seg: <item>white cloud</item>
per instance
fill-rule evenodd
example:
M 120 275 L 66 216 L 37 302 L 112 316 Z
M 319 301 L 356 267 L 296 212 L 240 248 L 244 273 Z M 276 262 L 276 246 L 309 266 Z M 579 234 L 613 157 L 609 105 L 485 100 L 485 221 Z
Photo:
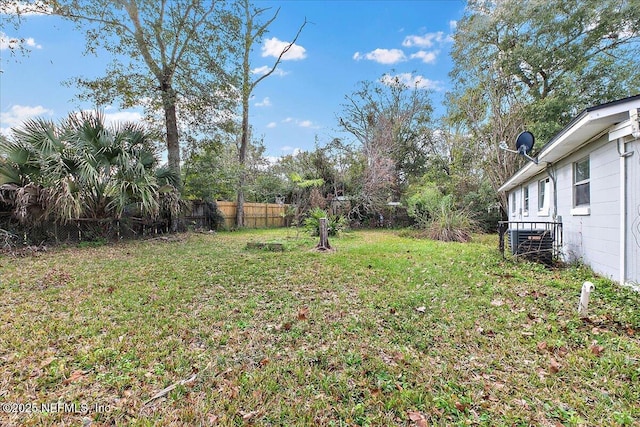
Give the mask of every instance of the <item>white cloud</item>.
M 53 11 L 52 7 L 46 5 L 41 1 L 37 1 L 33 3 L 26 2 L 20 1 L 11 1 L 4 3 L 0 4 L 0 14 L 11 15 L 15 14 L 26 15 L 47 15 L 52 13 Z
M 277 58 L 289 44 L 289 42 L 279 40 L 275 37 L 265 40 L 264 44 L 262 47 L 262 57 L 269 57 L 269 56 Z M 287 52 L 283 55 L 282 60 L 300 60 L 306 58 L 306 49 L 299 45 L 293 44 Z
M 360 52 L 356 52 L 353 56 L 353 60 L 358 60 L 365 59 L 374 61 L 383 64 L 393 64 L 407 60 L 403 51 L 399 49 L 384 49 L 378 48 L 366 54 L 361 54 Z
M 310 120 L 301 120 L 290 117 L 287 117 L 280 122 L 285 123 L 290 123 L 296 126 L 304 128 L 310 128 L 316 129 L 320 128 L 316 125 Z
M 443 32 L 439 31 L 434 33 L 428 33 L 422 36 L 414 35 L 407 36 L 402 43 L 402 46 L 407 47 L 412 47 L 431 48 L 437 43 L 439 44 L 444 42 L 449 41 L 450 37 Z
M 42 106 L 30 106 L 14 105 L 8 111 L 0 113 L 0 133 L 6 135 L 10 135 L 10 129 L 21 125 L 26 121 L 38 117 L 49 117 L 53 116 L 53 111 Z
M 108 105 L 101 111 L 103 115 L 104 119 L 104 125 L 109 126 L 126 123 L 134 123 L 141 122 L 144 120 L 143 116 L 140 112 L 128 110 L 122 111 L 117 111 L 112 105 Z M 73 111 L 71 114 L 73 114 L 80 119 L 82 113 L 78 111 Z M 92 109 L 91 110 L 87 109 L 82 111 L 85 113 L 93 114 L 97 111 Z M 110 110 L 116 110 L 111 113 L 106 113 Z
M 53 118 L 54 111 L 41 106 L 30 106 L 14 105 L 8 111 L 0 113 L 0 132 L 6 135 L 10 135 L 10 129 L 21 126 L 25 121 L 39 117 L 48 118 Z M 108 114 L 106 111 L 114 110 L 112 106 L 106 106 L 104 109 L 104 117 L 106 126 L 118 123 L 133 122 L 143 122 L 143 116 L 141 112 L 131 110 L 119 111 L 114 111 Z M 89 112 L 94 112 L 94 110 L 86 110 Z
M 423 62 L 429 64 L 435 63 L 437 57 L 438 51 L 433 51 L 429 52 L 425 51 L 419 51 L 409 57 L 412 59 L 419 59 Z
M 282 157 L 272 156 L 265 156 L 265 160 L 272 166 L 277 164 L 281 158 Z
M 108 125 L 119 123 L 132 122 L 139 122 L 143 121 L 143 116 L 140 112 L 132 111 L 117 111 L 119 112 L 108 113 L 104 113 L 105 120 L 105 124 Z
M 277 123 L 275 122 L 270 122 L 265 126 L 268 128 L 275 128 L 277 127 Z
M 42 49 L 42 45 L 38 44 L 36 44 L 34 39 L 32 38 L 28 38 L 24 40 L 24 42 L 25 44 L 30 47 L 34 47 L 38 49 Z
M 397 84 L 401 84 L 409 88 L 421 89 L 436 90 L 441 90 L 441 82 L 431 80 L 419 75 L 414 75 L 410 73 L 402 73 L 394 76 L 389 75 L 385 75 L 379 80 L 384 84 L 391 86 Z
M 36 117 L 47 116 L 53 116 L 53 110 L 48 109 L 40 105 L 36 106 L 30 106 L 14 105 L 8 110 L 10 111 L 0 113 L 0 122 L 4 128 L 4 126 L 13 127 L 21 125 L 25 121 Z
M 453 20 L 449 21 L 449 27 L 451 32 L 454 32 L 457 28 L 457 22 L 456 20 Z
M 36 43 L 34 38 L 23 38 L 11 37 L 4 33 L 0 31 L 0 50 L 16 49 L 23 45 L 30 48 L 42 49 L 42 45 Z
M 263 100 L 254 104 L 257 107 L 268 107 L 272 105 L 269 97 L 265 97 Z
M 285 153 L 289 153 L 294 156 L 295 156 L 304 151 L 301 148 L 297 147 L 287 146 L 283 146 L 279 149 Z
M 264 75 L 268 73 L 271 69 L 273 67 L 265 66 L 267 65 L 259 67 L 258 67 L 251 70 L 252 75 L 253 74 Z M 280 69 L 281 68 L 276 68 L 272 74 L 272 75 L 276 75 L 282 77 L 288 74 L 290 74 L 289 73 Z

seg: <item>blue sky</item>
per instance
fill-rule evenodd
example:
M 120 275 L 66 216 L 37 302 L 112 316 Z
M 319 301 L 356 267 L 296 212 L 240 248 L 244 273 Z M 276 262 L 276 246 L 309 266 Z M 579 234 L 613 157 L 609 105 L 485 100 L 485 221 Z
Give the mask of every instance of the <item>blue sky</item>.
M 281 11 L 260 46 L 255 47 L 252 66 L 258 77 L 261 67 L 270 67 L 275 60 L 273 55 L 283 43 L 292 40 L 304 19 L 308 21 L 289 57 L 281 63 L 277 73 L 262 81 L 253 92 L 250 121 L 256 137 L 263 138 L 269 156 L 280 156 L 314 148 L 316 141 L 322 146 L 337 136 L 344 137 L 339 131 L 336 117 L 341 114 L 346 95 L 352 94 L 360 81 L 375 81 L 385 74 L 400 75 L 408 79 L 418 78 L 425 87 L 433 90 L 433 101 L 437 113 L 442 113 L 441 98 L 449 88 L 451 35 L 463 13 L 466 2 L 461 0 L 366 1 L 330 0 L 294 0 L 282 1 L 256 0 L 255 5 Z M 77 89 L 63 85 L 64 81 L 78 76 L 91 77 L 100 76 L 111 59 L 107 54 L 84 56 L 84 36 L 66 22 L 51 16 L 29 16 L 18 31 L 9 25 L 1 25 L 0 33 L 0 131 L 5 132 L 29 118 L 38 116 L 58 120 L 79 109 L 93 109 L 93 105 L 83 105 L 74 99 Z M 103 108 L 109 120 L 139 120 L 140 110 L 119 110 L 116 105 Z M 15 38 L 24 39 L 31 52 L 26 56 L 11 56 L 7 41 Z

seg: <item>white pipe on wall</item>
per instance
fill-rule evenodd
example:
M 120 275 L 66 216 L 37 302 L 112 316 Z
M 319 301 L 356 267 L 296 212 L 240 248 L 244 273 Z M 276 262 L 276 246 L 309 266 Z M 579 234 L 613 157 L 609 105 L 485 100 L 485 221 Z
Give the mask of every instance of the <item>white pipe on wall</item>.
M 624 138 L 617 138 L 617 147 L 619 155 L 620 184 L 619 186 L 620 190 L 619 198 L 620 202 L 619 229 L 619 267 L 620 273 L 619 284 L 623 287 L 626 283 L 626 262 L 627 256 L 626 252 L 627 240 L 627 214 L 626 191 L 626 177 L 627 173 L 626 168 L 626 158 L 633 155 L 633 151 L 629 152 L 626 152 Z
M 619 158 L 620 166 L 620 193 L 619 197 L 620 201 L 620 222 L 619 226 L 620 237 L 619 258 L 620 262 L 619 266 L 620 272 L 620 285 L 624 286 L 625 282 L 626 268 L 626 161 L 624 139 L 618 139 L 618 150 L 620 154 Z

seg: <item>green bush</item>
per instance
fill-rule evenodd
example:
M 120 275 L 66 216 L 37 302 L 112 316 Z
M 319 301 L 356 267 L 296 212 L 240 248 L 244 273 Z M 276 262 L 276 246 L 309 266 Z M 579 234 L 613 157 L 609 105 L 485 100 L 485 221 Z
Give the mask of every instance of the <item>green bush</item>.
M 319 226 L 321 218 L 327 218 L 328 222 L 328 232 L 329 236 L 336 236 L 347 227 L 347 219 L 340 215 L 331 215 L 319 208 L 314 208 L 309 212 L 308 216 L 304 221 L 304 227 L 314 236 L 319 236 Z
M 407 214 L 416 221 L 417 226 L 422 229 L 427 228 L 438 210 L 443 196 L 439 189 L 432 183 L 428 183 L 417 189 L 416 193 L 411 196 L 407 199 Z

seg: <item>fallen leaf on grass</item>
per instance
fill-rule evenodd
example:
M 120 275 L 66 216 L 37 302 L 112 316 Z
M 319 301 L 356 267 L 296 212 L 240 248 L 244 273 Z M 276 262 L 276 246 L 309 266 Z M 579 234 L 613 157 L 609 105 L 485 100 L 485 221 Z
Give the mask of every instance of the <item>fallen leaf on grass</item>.
M 289 321 L 282 324 L 276 325 L 273 329 L 278 332 L 283 331 L 281 330 L 287 331 L 291 330 L 293 323 L 290 321 Z
M 492 330 L 485 330 L 482 328 L 478 328 L 482 330 L 478 332 L 481 333 L 479 334 L 489 337 L 495 337 L 496 333 Z
M 306 320 L 308 319 L 309 311 L 309 307 L 304 307 L 300 309 L 299 308 L 297 315 L 297 319 L 300 321 Z
M 567 347 L 563 346 L 556 348 L 557 353 L 560 357 L 564 357 L 569 353 L 569 349 Z
M 416 411 L 408 411 L 408 415 L 410 420 L 414 422 L 417 427 L 427 427 L 427 422 L 426 415 L 420 412 Z
M 467 405 L 460 402 L 461 401 L 456 401 L 454 404 L 454 405 L 458 411 L 463 412 L 464 412 L 467 407 Z
M 53 356 L 44 360 L 40 365 L 40 369 L 42 369 L 46 367 L 52 363 L 56 358 Z
M 63 384 L 69 384 L 76 381 L 82 377 L 88 372 L 80 370 L 75 370 L 69 377 L 63 381 Z
M 398 351 L 395 351 L 393 355 L 393 360 L 398 363 L 405 363 L 405 359 L 404 354 Z
M 424 313 L 426 311 L 426 307 L 424 306 L 420 306 L 415 309 L 417 312 Z
M 590 347 L 590 351 L 596 356 L 600 356 L 604 350 L 604 347 L 597 344 L 597 342 L 593 342 L 591 346 Z
M 242 419 L 245 421 L 247 421 L 259 414 L 259 411 L 254 411 L 246 412 L 240 411 L 241 416 L 242 414 Z
M 561 367 L 561 365 L 553 358 L 552 357 L 550 361 L 549 368 L 550 372 L 554 373 L 558 373 L 560 371 Z
M 537 343 L 537 349 L 541 351 L 543 351 L 547 349 L 547 343 L 544 341 Z
M 500 306 L 504 305 L 504 302 L 502 300 L 498 299 L 495 299 L 491 301 L 491 305 L 494 306 Z

